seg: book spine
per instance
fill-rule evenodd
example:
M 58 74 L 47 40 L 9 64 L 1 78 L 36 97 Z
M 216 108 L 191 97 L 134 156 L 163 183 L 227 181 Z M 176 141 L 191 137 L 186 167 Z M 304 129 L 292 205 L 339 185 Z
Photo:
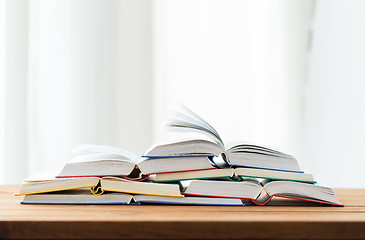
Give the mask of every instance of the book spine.
M 96 195 L 100 195 L 104 193 L 104 191 L 102 187 L 100 179 L 99 179 L 98 183 L 94 186 L 90 187 L 90 189 L 92 193 L 92 194 Z
M 256 199 L 251 199 L 251 201 L 255 204 L 259 206 L 263 206 L 267 204 L 273 197 L 275 195 L 270 195 L 268 199 L 266 201 L 262 202 L 257 202 Z
M 133 178 L 125 177 L 127 176 L 122 176 L 121 178 L 131 181 L 139 182 L 147 180 L 150 176 L 150 174 L 146 175 L 145 177 L 137 179 Z

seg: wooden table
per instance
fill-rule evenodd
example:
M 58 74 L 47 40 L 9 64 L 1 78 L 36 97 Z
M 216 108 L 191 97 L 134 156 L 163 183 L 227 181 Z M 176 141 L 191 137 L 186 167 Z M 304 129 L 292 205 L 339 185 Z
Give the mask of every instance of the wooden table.
M 52 238 L 73 239 L 365 239 L 365 189 L 335 189 L 339 199 L 346 207 L 327 207 L 322 205 L 308 206 L 248 206 L 244 207 L 192 206 L 170 206 L 106 205 L 102 206 L 88 205 L 75 206 L 65 205 L 20 205 L 21 197 L 14 197 L 13 193 L 18 190 L 18 186 L 0 186 L 0 238 L 23 239 L 48 239 Z

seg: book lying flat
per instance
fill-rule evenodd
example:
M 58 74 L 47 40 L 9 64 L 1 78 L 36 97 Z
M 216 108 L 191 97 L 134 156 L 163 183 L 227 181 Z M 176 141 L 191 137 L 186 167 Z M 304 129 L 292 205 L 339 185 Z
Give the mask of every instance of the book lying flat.
M 306 173 L 302 173 L 279 171 L 262 169 L 250 168 L 226 168 L 224 169 L 217 169 L 194 171 L 182 172 L 168 173 L 156 174 L 153 180 L 155 182 L 171 182 L 184 180 L 201 179 L 210 179 L 225 178 L 237 181 L 239 181 L 243 178 L 248 178 L 246 177 L 254 178 L 258 178 L 278 180 L 297 181 L 301 182 L 316 183 L 314 179 L 312 174 Z
M 82 189 L 77 189 L 47 193 L 32 194 L 24 196 L 24 198 L 21 202 L 21 204 L 64 204 L 79 205 L 77 204 L 83 205 L 94 204 L 130 204 L 133 200 L 133 196 L 129 194 L 119 193 L 115 193 L 111 192 L 100 195 L 94 195 L 87 187 Z
M 183 130 L 197 133 L 201 133 L 208 136 L 209 140 L 199 139 L 193 139 L 153 145 L 142 156 L 152 158 L 167 157 L 190 156 L 208 156 L 212 157 L 212 161 L 217 165 L 222 165 L 216 161 L 219 156 L 223 159 L 224 165 L 233 166 L 266 169 L 288 171 L 297 172 L 301 172 L 300 168 L 296 159 L 292 156 L 265 146 L 241 142 L 235 142 L 225 145 L 217 131 L 206 121 L 188 108 L 181 106 L 180 112 L 175 112 L 174 117 L 169 121 L 167 127 L 171 130 Z
M 343 206 L 339 201 L 331 188 L 324 187 L 306 183 L 287 181 L 274 181 L 266 183 L 265 182 L 261 183 L 257 181 L 248 181 L 238 182 L 224 181 L 202 180 L 192 180 L 185 188 L 183 195 L 231 198 L 245 199 L 249 199 L 258 205 L 265 205 L 272 197 L 276 196 L 285 198 L 289 198 L 332 205 Z
M 108 192 L 101 195 L 95 195 L 91 193 L 89 189 L 78 189 L 63 191 L 49 193 L 45 193 L 26 195 L 21 203 L 24 204 L 69 204 L 76 205 L 83 204 L 81 205 L 100 204 L 157 204 L 172 205 L 203 205 L 238 206 L 244 206 L 244 203 L 239 199 L 218 198 L 200 197 L 185 197 L 181 198 L 160 196 L 142 195 L 136 195 L 134 196 L 129 194 Z
M 218 198 L 210 197 L 189 197 L 189 196 L 182 198 L 176 198 L 160 196 L 142 195 L 135 195 L 134 197 L 135 201 L 141 204 L 161 204 L 184 205 L 212 205 L 217 206 L 215 205 L 226 206 L 244 206 L 245 204 L 239 199 Z
M 179 186 L 178 184 L 163 184 L 148 182 L 141 182 L 131 181 L 116 177 L 106 177 L 102 178 L 94 177 L 79 177 L 75 178 L 62 178 L 44 179 L 40 181 L 29 180 L 21 185 L 19 192 L 14 195 L 24 195 L 60 191 L 65 190 L 85 188 L 90 188 L 93 193 L 97 195 L 107 191 L 130 193 L 137 194 L 156 195 L 178 197 L 182 197 Z
M 164 172 L 172 172 L 198 170 L 209 169 L 214 169 L 209 159 L 205 156 L 198 156 L 191 158 L 187 158 L 183 157 L 171 159 L 169 158 L 155 158 L 153 159 L 141 158 L 121 148 L 101 145 L 80 145 L 72 150 L 71 152 L 74 156 L 71 161 L 65 164 L 64 168 L 57 176 L 57 178 L 80 177 L 88 177 L 119 176 L 132 176 L 134 171 L 138 174 L 135 177 L 136 179 L 141 178 L 141 174 L 146 175 Z

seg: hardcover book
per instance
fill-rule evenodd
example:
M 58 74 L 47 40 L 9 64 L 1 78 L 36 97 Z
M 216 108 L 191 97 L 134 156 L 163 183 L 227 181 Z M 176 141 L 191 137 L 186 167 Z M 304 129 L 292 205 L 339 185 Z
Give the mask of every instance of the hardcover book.
M 28 178 L 27 182 L 23 182 L 18 193 L 14 195 L 27 195 L 40 193 L 53 192 L 74 189 L 89 188 L 91 192 L 97 195 L 103 194 L 106 191 L 127 193 L 151 195 L 156 195 L 176 197 L 182 197 L 179 185 L 177 184 L 163 184 L 148 182 L 144 182 L 132 181 L 116 177 L 102 177 L 104 178 L 93 177 L 60 178 L 49 178 L 41 177 L 38 173 L 38 176 Z M 43 178 L 41 181 L 34 178 Z
M 199 170 L 210 169 L 214 169 L 209 159 L 205 156 L 194 156 L 191 158 L 180 157 L 174 158 L 155 158 L 151 159 L 138 157 L 138 156 L 124 149 L 110 146 L 98 145 L 80 145 L 72 150 L 71 153 L 73 156 L 72 160 L 65 164 L 63 170 L 55 177 L 59 178 L 82 177 L 94 177 L 119 176 L 128 178 L 143 179 L 142 175 L 148 175 L 158 173 Z
M 212 197 L 229 198 L 248 199 L 258 205 L 264 205 L 271 200 L 272 197 L 276 196 L 284 198 L 288 198 L 320 203 L 339 206 L 343 206 L 337 198 L 333 190 L 330 188 L 319 186 L 313 184 L 289 181 L 266 181 L 260 182 L 251 178 L 250 180 L 239 182 L 204 180 L 193 180 L 184 187 L 185 189 L 183 193 L 184 195 L 193 196 L 201 196 Z M 181 185 L 185 185 L 183 181 Z
M 88 188 L 84 188 L 82 189 L 77 189 L 55 192 L 26 195 L 21 202 L 23 204 L 61 204 L 84 205 L 110 205 L 133 204 L 153 204 L 176 205 L 201 205 L 224 206 L 245 206 L 241 199 L 214 198 L 204 197 L 171 197 L 147 195 L 132 195 L 123 193 L 107 192 L 101 195 L 93 195 Z
M 173 157 L 179 157 L 183 156 L 187 157 L 202 156 L 208 156 L 217 167 L 244 167 L 264 169 L 295 172 L 302 172 L 296 159 L 292 156 L 265 146 L 241 142 L 233 142 L 229 144 L 225 144 L 216 130 L 206 121 L 188 108 L 181 106 L 180 111 L 174 112 L 174 117 L 167 123 L 167 128 L 173 130 L 175 129 L 189 131 L 203 134 L 209 138 L 209 140 L 201 139 L 193 139 L 170 142 L 162 144 L 156 144 L 150 147 L 142 156 L 150 158 Z
M 182 172 L 164 173 L 159 174 L 149 177 L 155 182 L 171 182 L 184 180 L 203 179 L 217 179 L 221 178 L 230 180 L 235 181 L 239 181 L 243 178 L 257 178 L 277 180 L 297 181 L 302 182 L 313 183 L 317 183 L 314 179 L 312 174 L 306 173 L 301 173 L 281 171 L 269 170 L 265 169 L 245 168 L 223 168 L 221 169 L 217 169 L 203 170 Z

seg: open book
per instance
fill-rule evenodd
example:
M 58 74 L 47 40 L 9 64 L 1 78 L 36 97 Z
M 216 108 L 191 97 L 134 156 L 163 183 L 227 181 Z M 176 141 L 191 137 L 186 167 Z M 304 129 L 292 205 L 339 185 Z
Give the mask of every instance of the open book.
M 83 188 L 85 189 L 75 189 L 71 190 L 48 193 L 26 195 L 21 203 L 24 204 L 78 204 L 86 205 L 93 204 L 139 204 L 156 204 L 179 205 L 212 205 L 235 206 L 245 206 L 241 199 L 214 198 L 202 197 L 169 197 L 163 196 L 141 195 L 133 195 L 122 193 L 108 192 L 101 195 L 94 195 L 89 191 L 91 190 Z
M 258 205 L 265 205 L 272 197 L 276 196 L 284 198 L 289 198 L 332 205 L 343 206 L 339 201 L 331 188 L 324 187 L 306 183 L 287 181 L 274 181 L 270 182 L 266 181 L 262 182 L 256 181 L 252 179 L 247 181 L 239 182 L 204 180 L 193 180 L 185 186 L 184 195 L 215 197 L 228 198 L 249 199 Z M 185 185 L 183 181 L 181 185 Z
M 64 168 L 57 176 L 57 178 L 82 177 L 95 177 L 116 176 L 141 178 L 141 174 L 145 175 L 168 172 L 189 171 L 193 170 L 214 169 L 209 159 L 205 156 L 198 156 L 191 158 L 187 158 L 183 157 L 171 159 L 169 158 L 156 158 L 152 159 L 142 158 L 124 149 L 116 147 L 100 145 L 80 145 L 72 150 L 71 153 L 74 156 L 71 161 L 65 164 Z
M 276 170 L 296 172 L 301 172 L 300 168 L 296 159 L 292 156 L 264 146 L 247 143 L 238 142 L 225 145 L 217 131 L 206 121 L 188 108 L 181 106 L 180 111 L 174 112 L 174 116 L 168 123 L 167 128 L 172 129 L 191 131 L 197 133 L 201 133 L 208 136 L 209 140 L 199 139 L 193 139 L 162 144 L 154 145 L 145 152 L 143 157 L 154 158 L 168 157 L 195 156 L 209 156 L 215 164 L 221 166 L 216 160 L 220 156 L 226 166 L 242 167 L 246 167 Z
M 133 198 L 132 195 L 127 194 L 123 193 L 115 192 L 106 193 L 101 195 L 95 195 L 90 192 L 90 189 L 84 188 L 79 189 L 75 189 L 55 192 L 34 194 L 26 195 L 21 203 L 22 204 L 70 204 L 74 205 L 105 204 L 130 204 Z
M 302 173 L 281 171 L 269 170 L 265 169 L 249 168 L 223 168 L 219 169 L 202 170 L 194 171 L 178 172 L 157 174 L 149 178 L 155 182 L 170 182 L 186 180 L 199 179 L 227 179 L 235 181 L 239 181 L 245 178 L 258 178 L 276 180 L 282 180 L 303 182 L 312 183 L 317 183 L 314 179 L 312 174 L 306 173 Z
M 143 182 L 131 181 L 116 177 L 103 177 L 105 178 L 91 177 L 63 178 L 42 177 L 42 175 L 37 175 L 37 176 L 26 179 L 21 186 L 19 192 L 14 195 L 26 195 L 59 191 L 85 188 L 89 188 L 93 194 L 98 195 L 102 194 L 106 191 L 127 193 L 151 195 L 178 197 L 182 197 L 179 186 L 178 184 L 163 184 L 147 182 Z M 46 176 L 50 176 L 52 174 L 43 174 Z

